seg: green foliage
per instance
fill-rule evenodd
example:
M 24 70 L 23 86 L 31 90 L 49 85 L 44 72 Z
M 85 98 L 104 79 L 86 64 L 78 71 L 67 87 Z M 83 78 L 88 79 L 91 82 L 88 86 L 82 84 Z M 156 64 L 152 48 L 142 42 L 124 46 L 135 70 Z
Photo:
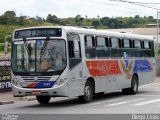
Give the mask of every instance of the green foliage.
M 4 43 L 0 43 L 0 52 L 4 52 Z
M 0 57 L 5 55 L 4 50 L 5 43 L 4 45 L 4 43 L 0 43 Z M 8 54 L 10 57 L 11 53 L 11 44 L 9 44 L 8 50 Z
M 30 17 L 23 15 L 17 17 L 15 12 L 13 11 L 7 11 L 2 15 L 0 17 L 0 42 L 3 43 L 6 35 L 11 35 L 14 29 L 34 26 L 51 26 L 55 25 L 72 26 L 78 26 L 91 27 L 91 26 L 95 28 L 102 29 L 110 28 L 113 29 L 122 28 L 126 28 L 145 27 L 147 23 L 148 24 L 155 23 L 156 25 L 156 19 L 155 19 L 151 16 L 145 17 L 147 16 L 141 17 L 138 15 L 137 15 L 133 17 L 117 17 L 113 18 L 105 17 L 100 18 L 100 16 L 97 16 L 97 18 L 88 18 L 88 16 L 86 14 L 84 18 L 80 15 L 76 15 L 75 17 L 63 18 L 59 18 L 55 15 L 49 14 L 48 15 L 46 19 L 38 16 L 30 18 Z

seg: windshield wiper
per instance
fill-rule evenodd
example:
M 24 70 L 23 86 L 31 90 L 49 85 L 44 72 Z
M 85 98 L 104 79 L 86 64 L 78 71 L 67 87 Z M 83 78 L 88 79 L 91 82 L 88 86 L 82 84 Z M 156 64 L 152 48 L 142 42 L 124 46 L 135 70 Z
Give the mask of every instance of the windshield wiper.
M 48 44 L 48 42 L 50 38 L 48 37 L 46 37 L 46 38 L 42 47 L 41 46 L 40 57 L 40 61 L 41 59 L 44 54 Z

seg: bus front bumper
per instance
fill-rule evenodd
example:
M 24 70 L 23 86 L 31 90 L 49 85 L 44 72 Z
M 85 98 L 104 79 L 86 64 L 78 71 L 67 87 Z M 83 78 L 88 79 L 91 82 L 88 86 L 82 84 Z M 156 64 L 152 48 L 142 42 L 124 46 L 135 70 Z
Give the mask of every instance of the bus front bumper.
M 12 84 L 12 88 L 13 96 L 16 97 L 32 96 L 48 96 L 59 97 L 57 96 L 65 97 L 69 96 L 69 89 L 68 84 L 64 84 L 60 86 L 52 88 L 34 89 L 36 88 L 32 89 L 34 88 L 26 88 L 18 87 Z

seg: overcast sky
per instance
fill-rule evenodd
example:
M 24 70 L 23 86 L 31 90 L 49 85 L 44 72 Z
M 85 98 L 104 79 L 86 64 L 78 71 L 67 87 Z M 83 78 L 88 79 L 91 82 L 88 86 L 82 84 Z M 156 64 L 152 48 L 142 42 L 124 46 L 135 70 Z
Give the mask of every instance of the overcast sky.
M 74 17 L 79 14 L 83 17 L 87 16 L 90 18 L 96 17 L 99 15 L 100 17 L 104 17 L 106 16 L 110 17 L 125 16 L 133 16 L 137 15 L 144 16 L 152 16 L 156 17 L 156 10 L 151 9 L 138 6 L 126 3 L 106 0 L 0 0 L 0 15 L 2 15 L 5 11 L 12 10 L 16 12 L 17 16 L 24 15 L 32 17 L 39 16 L 44 17 L 44 18 L 49 14 L 55 15 L 58 17 L 63 18 L 70 17 Z M 157 3 L 155 2 L 160 3 L 160 0 L 129 0 L 133 2 Z M 159 7 L 160 9 L 160 4 L 152 4 L 151 6 L 158 8 Z M 148 3 L 147 5 L 148 7 L 150 5 Z

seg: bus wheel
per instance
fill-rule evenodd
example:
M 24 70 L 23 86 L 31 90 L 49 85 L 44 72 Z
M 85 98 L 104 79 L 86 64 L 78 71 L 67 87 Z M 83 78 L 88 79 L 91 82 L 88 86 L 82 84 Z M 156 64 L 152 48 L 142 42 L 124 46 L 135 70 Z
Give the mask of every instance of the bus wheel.
M 36 96 L 37 101 L 41 104 L 48 104 L 50 100 L 51 97 L 49 96 Z
M 87 81 L 84 88 L 84 95 L 83 96 L 79 96 L 79 101 L 83 103 L 87 103 L 91 102 L 93 95 L 93 86 L 91 82 L 89 81 Z
M 131 87 L 129 90 L 130 90 L 130 94 L 136 94 L 138 91 L 138 80 L 137 76 L 134 75 L 132 78 Z
M 125 96 L 126 94 L 129 95 L 127 94 L 133 95 L 137 93 L 138 91 L 138 80 L 137 76 L 133 75 L 135 76 L 132 77 L 131 86 L 130 88 L 122 89 L 122 92 Z

